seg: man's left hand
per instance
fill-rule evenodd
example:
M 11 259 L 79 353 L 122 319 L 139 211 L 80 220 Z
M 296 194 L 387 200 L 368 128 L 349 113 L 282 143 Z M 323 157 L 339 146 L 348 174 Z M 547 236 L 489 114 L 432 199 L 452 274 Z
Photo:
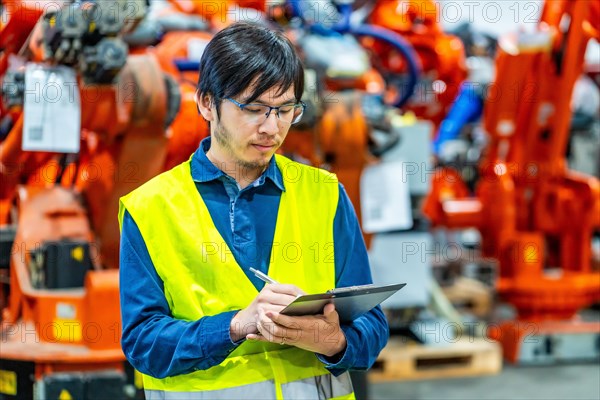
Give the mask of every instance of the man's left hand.
M 248 334 L 246 339 L 290 345 L 330 357 L 342 352 L 346 347 L 346 338 L 340 326 L 339 316 L 333 304 L 327 304 L 324 309 L 323 314 L 312 316 L 288 316 L 275 312 L 268 311 L 265 315 L 258 316 L 258 329 L 261 335 L 253 334 Z

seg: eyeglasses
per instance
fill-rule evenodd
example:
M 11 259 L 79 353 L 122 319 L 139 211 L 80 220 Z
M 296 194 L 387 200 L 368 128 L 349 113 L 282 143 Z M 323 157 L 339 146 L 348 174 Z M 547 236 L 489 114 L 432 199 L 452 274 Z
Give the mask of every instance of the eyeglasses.
M 231 98 L 224 98 L 237 106 L 242 112 L 245 118 L 249 123 L 258 124 L 264 123 L 270 115 L 271 111 L 275 110 L 276 115 L 279 121 L 288 124 L 294 124 L 300 121 L 306 106 L 304 102 L 300 101 L 299 103 L 291 104 L 285 104 L 280 106 L 274 107 L 262 104 L 253 103 L 247 104 L 242 104 Z

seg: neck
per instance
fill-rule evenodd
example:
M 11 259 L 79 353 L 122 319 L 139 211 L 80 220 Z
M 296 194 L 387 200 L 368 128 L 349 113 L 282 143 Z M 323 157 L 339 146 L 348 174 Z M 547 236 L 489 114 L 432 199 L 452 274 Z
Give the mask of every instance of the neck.
M 234 179 L 242 189 L 246 187 L 256 180 L 266 169 L 268 165 L 263 166 L 251 167 L 238 163 L 240 162 L 233 161 L 212 146 L 211 147 L 206 154 L 211 163 L 226 174 Z

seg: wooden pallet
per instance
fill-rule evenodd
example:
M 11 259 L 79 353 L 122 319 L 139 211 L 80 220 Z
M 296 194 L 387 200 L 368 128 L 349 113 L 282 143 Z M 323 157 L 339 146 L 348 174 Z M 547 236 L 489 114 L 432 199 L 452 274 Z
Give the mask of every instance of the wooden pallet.
M 369 373 L 369 381 L 375 382 L 442 378 L 487 375 L 499 373 L 502 367 L 502 351 L 499 344 L 488 339 L 480 339 L 464 338 L 454 343 L 442 346 L 430 346 L 404 342 L 396 338 L 390 338 L 388 344 L 381 353 L 377 361 Z
M 451 286 L 442 287 L 442 290 L 450 302 L 459 310 L 465 310 L 480 318 L 484 318 L 490 315 L 493 302 L 493 295 L 492 290 L 482 283 L 475 280 L 459 276 Z

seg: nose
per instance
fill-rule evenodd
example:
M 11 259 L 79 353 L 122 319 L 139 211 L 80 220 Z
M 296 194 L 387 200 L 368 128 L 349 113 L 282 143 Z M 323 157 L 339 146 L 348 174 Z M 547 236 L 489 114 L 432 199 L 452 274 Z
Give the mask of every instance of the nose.
M 279 132 L 279 127 L 278 125 L 279 121 L 277 115 L 277 111 L 271 109 L 267 117 L 259 126 L 259 132 L 273 135 Z

